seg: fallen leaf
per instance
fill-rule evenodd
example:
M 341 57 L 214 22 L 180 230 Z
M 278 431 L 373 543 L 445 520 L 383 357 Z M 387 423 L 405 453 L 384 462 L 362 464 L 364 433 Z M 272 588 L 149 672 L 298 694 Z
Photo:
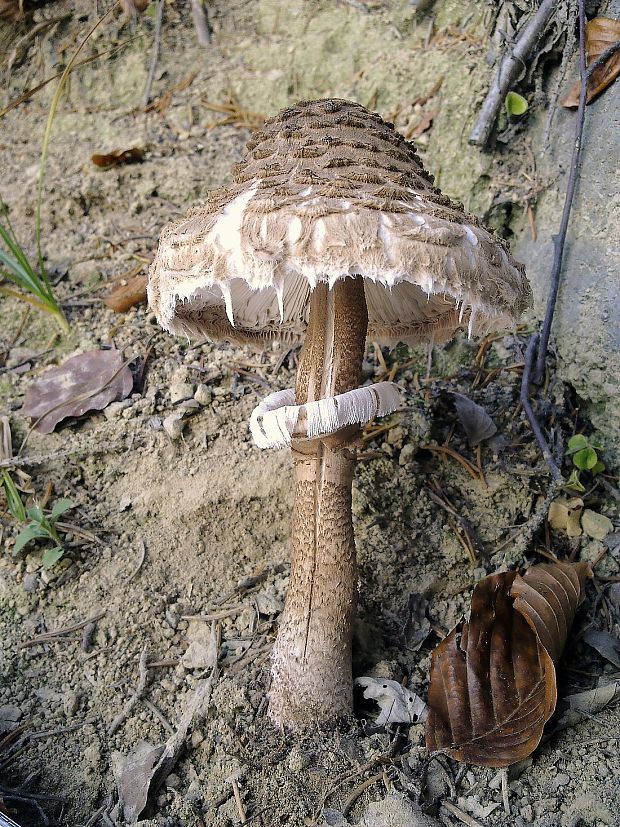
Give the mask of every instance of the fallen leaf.
M 429 635 L 431 631 L 431 625 L 427 616 L 428 602 L 420 593 L 413 593 L 409 595 L 408 606 L 408 617 L 404 631 L 404 635 L 407 648 L 412 651 L 417 651 L 421 646 Z
M 558 561 L 551 564 L 541 564 L 533 566 L 522 576 L 516 577 L 511 590 L 511 596 L 514 600 L 514 608 L 523 615 L 537 635 L 554 662 L 557 663 L 562 653 L 577 609 L 585 597 L 584 585 L 585 579 L 593 575 L 589 562 L 569 563 Z
M 145 154 L 144 149 L 135 147 L 125 151 L 115 150 L 106 154 L 93 154 L 91 160 L 96 166 L 103 169 L 107 169 L 118 166 L 141 162 L 144 160 Z
M 148 276 L 138 274 L 126 280 L 124 284 L 119 284 L 108 296 L 104 298 L 104 304 L 115 312 L 119 313 L 125 312 L 134 306 L 146 300 L 147 291 Z
M 568 708 L 557 721 L 554 728 L 554 732 L 563 730 L 569 727 L 574 726 L 582 721 L 590 718 L 607 707 L 620 700 L 620 682 L 612 682 L 612 683 L 569 696 L 564 699 L 564 704 L 568 703 Z
M 584 642 L 597 651 L 603 658 L 620 670 L 620 640 L 609 632 L 591 629 L 584 633 L 583 638 Z
M 568 537 L 576 537 L 582 535 L 581 517 L 583 510 L 583 500 L 579 498 L 574 498 L 568 499 L 561 497 L 553 501 L 550 505 L 548 515 L 548 521 L 552 528 L 566 532 Z
M 375 722 L 378 727 L 390 723 L 412 723 L 425 721 L 427 716 L 427 706 L 421 698 L 396 681 L 385 679 L 376 679 L 369 677 L 360 677 L 355 680 L 356 685 L 364 688 L 364 698 L 375 700 L 379 706 L 381 711 Z
M 588 66 L 592 63 L 610 46 L 620 40 L 620 20 L 604 17 L 596 17 L 586 23 L 586 42 L 587 62 Z M 615 51 L 604 64 L 595 70 L 588 82 L 586 104 L 590 102 L 610 85 L 620 74 L 620 51 Z M 562 102 L 563 107 L 574 108 L 578 106 L 581 85 L 580 81 L 577 81 Z
M 484 806 L 477 800 L 475 796 L 469 796 L 467 797 L 460 797 L 456 800 L 459 806 L 468 813 L 477 818 L 487 818 L 497 809 L 501 806 L 497 801 Z
M 129 825 L 135 824 L 146 805 L 150 782 L 155 767 L 164 749 L 163 745 L 154 746 L 146 741 L 139 741 L 134 750 L 125 756 L 117 752 L 112 755 L 112 768 L 118 792 L 120 808 L 123 814 L 123 821 Z
M 73 356 L 60 366 L 47 370 L 29 387 L 21 410 L 22 414 L 35 420 L 33 428 L 42 433 L 51 433 L 59 422 L 70 416 L 79 416 L 90 410 L 102 410 L 112 401 L 124 399 L 133 389 L 133 376 L 118 349 L 91 351 Z
M 453 392 L 454 402 L 459 420 L 465 432 L 470 445 L 475 446 L 492 437 L 496 434 L 497 428 L 490 416 L 484 408 L 463 394 Z
M 111 813 L 113 823 L 132 825 L 136 823 L 146 804 L 149 794 L 155 795 L 178 761 L 181 754 L 184 749 L 189 728 L 194 722 L 207 715 L 213 686 L 218 677 L 217 668 L 213 668 L 210 679 L 198 681 L 175 730 L 164 744 L 154 746 L 142 740 L 126 759 L 120 753 L 116 753 L 116 758 L 113 762 L 113 770 L 117 786 L 118 801 Z
M 620 699 L 620 682 L 613 682 L 606 685 L 568 696 L 563 700 L 568 703 L 570 709 L 579 712 L 584 712 L 590 715 L 596 714 L 611 704 Z
M 433 651 L 429 691 L 429 713 L 426 729 L 428 751 L 443 750 L 455 759 L 484 766 L 504 767 L 526 758 L 539 744 L 545 724 L 553 714 L 557 696 L 554 664 L 561 654 L 578 605 L 583 597 L 583 581 L 591 571 L 586 563 L 562 563 L 535 565 L 522 576 L 514 572 L 494 574 L 479 582 L 473 591 L 469 623 L 459 624 Z

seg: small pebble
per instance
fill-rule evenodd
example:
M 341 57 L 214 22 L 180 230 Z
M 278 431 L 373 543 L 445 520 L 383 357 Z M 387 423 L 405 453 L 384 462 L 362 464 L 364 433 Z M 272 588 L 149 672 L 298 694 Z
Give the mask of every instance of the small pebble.
M 189 383 L 177 383 L 170 386 L 170 399 L 173 405 L 185 400 L 190 399 L 194 396 L 194 386 Z
M 109 420 L 117 419 L 121 416 L 124 409 L 129 407 L 133 404 L 129 398 L 124 400 L 110 403 L 104 410 L 104 417 Z
M 166 777 L 165 783 L 166 787 L 173 789 L 178 789 L 181 784 L 181 780 L 178 775 L 172 773 Z
M 185 422 L 181 414 L 172 414 L 163 419 L 163 429 L 173 441 L 181 437 L 186 423 Z
M 206 385 L 204 383 L 200 383 L 197 387 L 194 396 L 194 400 L 202 406 L 209 405 L 212 401 L 212 392 L 210 388 Z
M 400 452 L 399 457 L 399 465 L 404 466 L 411 462 L 415 453 L 415 449 L 414 444 L 408 443 L 403 446 Z
M 25 592 L 31 593 L 37 590 L 39 583 L 39 579 L 37 574 L 31 573 L 27 573 L 24 577 L 22 585 Z

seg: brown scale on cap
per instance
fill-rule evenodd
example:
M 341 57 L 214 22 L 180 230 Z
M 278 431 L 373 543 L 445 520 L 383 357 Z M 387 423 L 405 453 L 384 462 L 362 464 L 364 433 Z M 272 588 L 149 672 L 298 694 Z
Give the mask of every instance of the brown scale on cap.
M 303 102 L 283 110 L 250 139 L 244 160 L 236 166 L 232 185 L 211 192 L 205 204 L 162 232 L 158 254 L 150 272 L 149 298 L 164 328 L 176 333 L 258 343 L 279 339 L 294 343 L 302 340 L 307 325 L 310 294 L 315 285 L 357 275 L 363 276 L 369 315 L 368 336 L 387 343 L 447 340 L 462 323 L 481 332 L 510 325 L 532 301 L 522 267 L 510 257 L 506 244 L 433 186 L 433 178 L 424 169 L 415 149 L 387 123 L 358 104 L 340 99 Z

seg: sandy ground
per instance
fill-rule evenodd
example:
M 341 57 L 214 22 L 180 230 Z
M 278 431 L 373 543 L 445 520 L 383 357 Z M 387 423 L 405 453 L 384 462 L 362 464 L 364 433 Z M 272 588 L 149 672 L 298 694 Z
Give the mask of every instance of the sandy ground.
M 192 641 L 203 640 L 205 625 L 184 618 L 197 614 L 218 616 L 220 673 L 207 709 L 193 721 L 182 757 L 147 810 L 152 826 L 219 827 L 241 823 L 231 778 L 235 772 L 246 817 L 258 826 L 332 823 L 352 792 L 382 767 L 381 758 L 398 742 L 398 757 L 360 795 L 347 816 L 355 824 L 369 802 L 389 802 L 388 794 L 421 801 L 439 824 L 461 823 L 436 803 L 446 796 L 481 825 L 618 825 L 618 752 L 619 712 L 610 708 L 548 739 L 510 781 L 511 815 L 504 813 L 497 771 L 470 767 L 454 786 L 457 764 L 427 763 L 421 725 L 397 735 L 362 726 L 373 710 L 358 703 L 359 718 L 348 727 L 291 738 L 275 731 L 265 718 L 269 655 L 287 586 L 291 471 L 287 452 L 261 453 L 250 441 L 246 421 L 261 397 L 294 382 L 294 356 L 276 348 L 260 354 L 222 344 L 177 341 L 160 331 L 145 304 L 117 316 L 102 304 L 111 280 L 153 255 L 160 226 L 199 201 L 209 187 L 226 181 L 250 133 L 237 123 L 212 127 L 223 115 L 200 109 L 213 77 L 244 58 L 230 51 L 230 30 L 249 41 L 254 36 L 258 4 L 215 6 L 213 52 L 198 61 L 188 7 L 167 5 L 162 58 L 153 94 L 162 95 L 196 70 L 194 82 L 173 94 L 167 109 L 143 114 L 141 96 L 153 18 L 130 24 L 117 14 L 92 48 L 135 37 L 136 41 L 117 59 L 104 60 L 74 77 L 55 124 L 45 182 L 42 247 L 71 324 L 71 335 L 50 343 L 54 325 L 34 312 L 22 325 L 24 305 L 3 299 L 0 332 L 2 409 L 10 416 L 15 451 L 29 430 L 19 410 L 32 379 L 71 353 L 115 345 L 145 381 L 126 401 L 64 425 L 51 435 L 30 434 L 23 454 L 45 458 L 24 468 L 39 499 L 51 484 L 52 500 L 65 495 L 74 501 L 63 561 L 50 571 L 41 568 L 42 548 L 32 547 L 17 561 L 10 552 L 16 528 L 8 515 L 2 516 L 4 551 L 0 559 L 0 712 L 38 733 L 2 771 L 2 784 L 61 797 L 60 803 L 20 804 L 14 813 L 21 825 L 106 823 L 116 755 L 129 753 L 139 742 L 162 743 L 177 724 L 204 670 L 180 662 Z M 410 687 L 425 697 L 434 633 L 416 653 L 407 649 L 403 635 L 410 593 L 424 593 L 438 634 L 449 630 L 466 613 L 473 584 L 482 576 L 503 566 L 540 561 L 535 552 L 545 537 L 522 530 L 545 497 L 550 482 L 517 405 L 519 373 L 502 368 L 521 362 L 523 338 L 513 333 L 492 343 L 480 372 L 474 363 L 479 344 L 462 339 L 433 352 L 427 375 L 427 353 L 400 348 L 380 355 L 370 344 L 364 373 L 374 377 L 395 365 L 407 404 L 380 435 L 369 434 L 353 491 L 360 574 L 360 606 L 355 645 L 355 674 L 407 679 Z M 11 210 L 14 228 L 30 252 L 40 143 L 50 98 L 42 93 L 4 117 L 0 137 L 1 193 Z M 449 391 L 466 393 L 485 406 L 512 447 L 498 455 L 482 450 L 484 481 L 422 446 L 446 443 L 476 464 L 456 417 Z M 91 6 L 53 29 L 10 71 L 10 98 L 50 74 L 60 55 L 88 29 Z M 582 643 L 571 644 L 558 672 L 561 696 L 613 679 L 613 667 Z M 139 145 L 147 148 L 144 163 L 100 172 L 90 162 L 91 153 Z M 583 426 L 572 390 L 556 382 L 549 390 L 549 408 L 567 427 Z M 468 522 L 477 555 L 474 564 L 467 558 L 449 514 L 428 495 L 436 485 Z M 600 564 L 575 628 L 582 630 L 595 609 L 596 590 L 618 574 L 619 564 L 608 554 Z M 603 548 L 597 541 L 553 535 L 553 553 L 595 560 Z M 112 735 L 108 730 L 138 683 L 139 657 L 146 646 L 149 669 L 145 693 Z M 38 634 L 96 618 L 89 641 L 82 628 L 47 643 L 28 646 Z M 617 520 L 617 502 L 597 488 L 587 504 Z M 172 439 L 161 425 L 167 416 L 182 412 L 186 422 L 181 438 Z M 42 16 L 60 15 L 70 5 L 56 2 Z

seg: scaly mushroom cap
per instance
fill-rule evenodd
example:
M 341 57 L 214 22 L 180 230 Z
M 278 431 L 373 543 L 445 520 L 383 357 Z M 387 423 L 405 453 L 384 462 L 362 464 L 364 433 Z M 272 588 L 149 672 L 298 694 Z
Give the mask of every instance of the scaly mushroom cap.
M 164 228 L 150 274 L 149 301 L 163 327 L 173 333 L 257 343 L 278 339 L 293 343 L 302 339 L 307 325 L 310 292 L 320 280 L 332 284 L 348 276 L 364 276 L 369 318 L 368 337 L 386 343 L 448 340 L 463 321 L 478 332 L 511 325 L 531 303 L 531 291 L 522 266 L 510 256 L 506 244 L 434 187 L 413 146 L 377 115 L 350 101 L 332 99 L 297 103 L 270 120 L 249 141 L 245 159 L 235 168 L 233 185 L 211 192 L 205 205 L 190 212 L 187 218 Z

